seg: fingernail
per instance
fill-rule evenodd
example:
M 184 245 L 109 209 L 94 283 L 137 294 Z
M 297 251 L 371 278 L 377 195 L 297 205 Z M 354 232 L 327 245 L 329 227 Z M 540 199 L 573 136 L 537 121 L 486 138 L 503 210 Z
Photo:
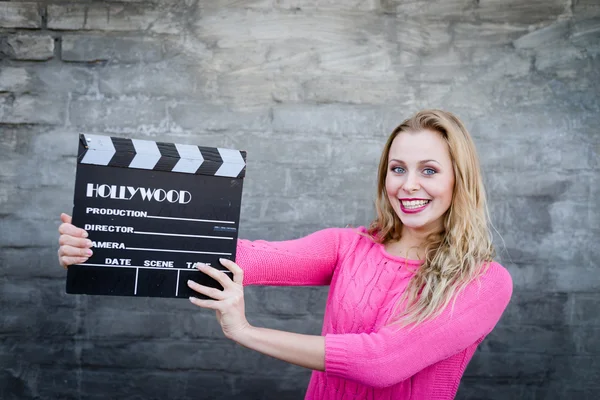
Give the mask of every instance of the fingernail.
M 85 243 L 87 247 L 91 247 L 92 246 L 92 242 L 91 240 L 87 240 Z
M 86 238 L 89 236 L 87 232 L 88 231 L 84 231 L 83 233 L 83 237 Z
M 87 255 L 90 256 L 93 254 L 92 250 L 88 249 L 86 252 Z

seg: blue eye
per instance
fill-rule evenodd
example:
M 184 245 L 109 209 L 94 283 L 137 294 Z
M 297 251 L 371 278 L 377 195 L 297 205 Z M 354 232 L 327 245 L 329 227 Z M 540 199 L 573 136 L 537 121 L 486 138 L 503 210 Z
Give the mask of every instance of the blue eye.
M 431 168 L 425 168 L 424 171 L 423 171 L 425 175 L 432 175 L 438 172 Z
M 397 166 L 398 167 L 393 167 L 391 170 L 396 173 L 403 173 L 405 172 L 404 168 Z

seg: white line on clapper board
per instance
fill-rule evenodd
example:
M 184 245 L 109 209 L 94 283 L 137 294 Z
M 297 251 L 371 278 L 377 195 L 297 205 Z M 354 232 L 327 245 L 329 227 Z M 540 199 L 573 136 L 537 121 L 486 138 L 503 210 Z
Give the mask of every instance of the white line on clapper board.
M 134 295 L 138 294 L 137 293 L 138 276 L 139 268 L 136 268 L 135 286 L 134 291 Z
M 233 240 L 233 237 L 213 236 L 182 234 L 169 233 L 153 232 L 139 231 L 135 231 L 132 233 L 137 234 L 154 235 L 165 236 L 188 237 L 198 238 L 211 239 Z
M 148 215 L 146 218 L 163 219 L 177 220 L 190 221 L 201 222 L 218 223 L 231 224 L 235 224 L 235 221 L 210 220 L 204 219 L 197 219 L 187 218 L 173 217 L 153 216 Z
M 140 248 L 130 247 L 126 247 L 125 250 L 133 250 L 146 251 L 167 252 L 183 253 L 200 254 L 204 254 L 225 255 L 231 255 L 231 253 L 214 252 L 192 251 L 182 250 L 162 249 Z

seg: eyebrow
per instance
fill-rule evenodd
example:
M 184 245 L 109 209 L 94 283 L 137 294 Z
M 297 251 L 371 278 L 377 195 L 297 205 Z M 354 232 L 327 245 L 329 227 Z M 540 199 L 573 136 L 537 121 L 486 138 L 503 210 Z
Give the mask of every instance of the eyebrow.
M 441 166 L 441 163 L 433 159 L 430 159 L 426 160 L 422 160 L 417 163 L 421 164 L 425 164 L 431 162 L 435 163 Z M 388 161 L 390 162 L 389 163 L 396 161 L 394 162 L 405 163 L 401 160 L 395 159 L 392 159 Z

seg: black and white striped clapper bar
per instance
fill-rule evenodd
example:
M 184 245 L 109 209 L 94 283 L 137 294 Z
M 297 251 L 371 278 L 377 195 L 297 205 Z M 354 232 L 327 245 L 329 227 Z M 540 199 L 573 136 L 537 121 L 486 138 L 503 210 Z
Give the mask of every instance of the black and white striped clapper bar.
M 225 271 L 218 258 L 235 260 L 246 153 L 237 150 L 186 145 L 96 135 L 80 134 L 79 139 L 73 210 L 73 224 L 87 231 L 93 244 L 93 254 L 85 263 L 70 266 L 67 273 L 66 292 L 77 294 L 186 298 L 190 296 L 204 297 L 188 288 L 186 282 L 190 279 L 209 286 L 220 288 L 218 283 L 193 267 L 194 262 L 203 262 Z

